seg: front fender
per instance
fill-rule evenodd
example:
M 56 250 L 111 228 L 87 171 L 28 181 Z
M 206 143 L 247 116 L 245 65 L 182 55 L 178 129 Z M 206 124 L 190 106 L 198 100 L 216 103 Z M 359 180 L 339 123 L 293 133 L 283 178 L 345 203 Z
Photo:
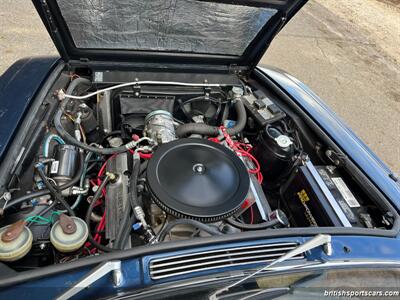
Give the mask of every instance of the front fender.
M 294 77 L 282 70 L 272 67 L 258 67 L 255 71 L 258 75 L 265 76 L 277 85 L 303 110 L 310 116 L 313 120 L 342 150 L 357 166 L 391 201 L 400 210 L 400 185 L 397 178 L 386 165 L 348 126 L 306 85 Z
M 0 161 L 2 160 L 13 138 L 26 114 L 29 107 L 37 92 L 41 87 L 50 73 L 57 64 L 60 59 L 57 57 L 32 57 L 19 60 L 6 70 L 0 78 Z

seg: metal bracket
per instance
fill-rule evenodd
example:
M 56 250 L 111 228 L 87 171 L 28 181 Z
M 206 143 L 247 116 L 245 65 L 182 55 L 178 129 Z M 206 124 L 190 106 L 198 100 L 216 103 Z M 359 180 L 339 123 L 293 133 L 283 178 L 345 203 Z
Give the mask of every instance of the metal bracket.
M 324 252 L 327 256 L 331 256 L 333 253 L 333 248 L 331 238 L 332 237 L 328 235 L 327 237 L 327 241 L 326 242 L 323 246 L 323 250 Z
M 138 83 L 136 86 L 135 84 L 132 88 L 135 97 L 139 97 L 141 93 L 141 87 Z M 137 78 L 135 78 L 135 82 L 139 81 L 139 79 Z
M 248 67 L 244 66 L 240 66 L 236 64 L 230 64 L 228 67 L 228 72 L 231 74 L 235 74 L 240 75 L 247 72 L 249 69 Z
M 121 269 L 121 261 L 109 261 L 104 263 L 103 263 L 98 266 L 87 274 L 71 287 L 66 291 L 60 295 L 55 299 L 60 300 L 65 300 L 69 299 L 84 289 L 88 287 L 95 282 L 109 273 L 112 272 L 113 283 L 117 287 L 121 285 L 123 281 L 123 277 Z
M 212 91 L 211 87 L 206 87 L 208 86 L 204 87 L 204 96 L 206 100 L 208 100 L 210 96 Z M 206 83 L 207 83 L 206 79 L 205 82 Z
M 339 166 L 343 164 L 345 164 L 345 162 L 347 158 L 346 156 L 338 153 L 330 149 L 328 149 L 325 153 L 326 155 L 329 159 L 334 165 Z

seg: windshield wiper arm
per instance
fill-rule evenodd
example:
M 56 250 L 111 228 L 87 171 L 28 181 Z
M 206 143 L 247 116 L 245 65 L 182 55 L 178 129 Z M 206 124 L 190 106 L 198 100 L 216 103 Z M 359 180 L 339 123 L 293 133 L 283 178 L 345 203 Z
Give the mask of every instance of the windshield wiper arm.
M 219 289 L 209 296 L 209 300 L 216 300 L 218 295 L 225 292 L 258 274 L 274 266 L 275 265 L 285 261 L 293 257 L 305 252 L 313 249 L 320 246 L 324 246 L 324 250 L 327 255 L 331 255 L 332 251 L 331 240 L 331 236 L 329 235 L 318 234 L 318 235 L 303 244 L 302 244 L 285 254 L 273 261 L 269 264 L 265 266 L 237 281 L 225 287 Z
M 69 299 L 78 293 L 106 275 L 112 272 L 113 281 L 115 286 L 120 286 L 123 280 L 121 268 L 121 261 L 117 260 L 118 261 L 109 261 L 102 263 L 85 275 L 77 282 L 63 293 L 56 298 L 56 300 L 65 300 Z

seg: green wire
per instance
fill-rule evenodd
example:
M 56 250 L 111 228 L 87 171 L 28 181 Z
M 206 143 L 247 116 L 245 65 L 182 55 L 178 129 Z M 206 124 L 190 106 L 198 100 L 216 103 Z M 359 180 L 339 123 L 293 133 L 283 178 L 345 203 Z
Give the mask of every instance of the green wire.
M 56 214 L 57 216 L 59 215 L 63 212 L 59 211 L 53 211 L 51 214 L 50 218 L 48 218 L 38 215 L 30 216 L 25 219 L 27 221 L 25 222 L 30 222 L 35 223 L 41 225 L 53 224 L 53 218 Z
M 62 214 L 62 211 L 53 211 L 50 218 L 51 223 L 53 223 L 53 219 L 54 215 L 60 216 L 58 215 Z
M 50 220 L 46 218 L 41 216 L 35 215 L 36 216 L 31 216 L 26 218 L 26 221 L 28 222 L 37 223 L 35 224 L 45 225 L 49 223 L 50 221 Z

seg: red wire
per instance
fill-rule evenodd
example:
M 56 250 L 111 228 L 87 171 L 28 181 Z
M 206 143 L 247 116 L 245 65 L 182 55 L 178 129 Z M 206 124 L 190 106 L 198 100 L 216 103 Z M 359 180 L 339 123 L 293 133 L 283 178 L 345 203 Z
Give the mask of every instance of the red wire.
M 101 235 L 102 234 L 98 233 L 105 229 L 105 222 L 106 214 L 105 211 L 97 227 L 97 233 L 95 235 L 94 240 L 98 242 L 99 244 L 101 241 Z
M 96 231 L 97 231 L 93 239 L 97 242 L 100 243 L 101 243 L 101 237 L 102 239 L 100 232 L 104 230 L 105 228 L 105 226 L 106 212 L 104 212 L 102 217 L 97 227 Z M 90 250 L 90 253 L 94 254 L 97 250 L 97 248 L 94 248 Z M 90 246 L 90 242 L 86 243 L 86 247 Z
M 235 146 L 238 145 L 238 147 L 236 147 L 240 150 L 236 150 L 237 154 L 248 158 L 254 163 L 255 167 L 256 168 L 248 170 L 249 173 L 254 174 L 256 175 L 257 179 L 257 181 L 261 184 L 263 180 L 263 177 L 261 173 L 261 168 L 259 163 L 257 159 L 251 154 L 249 152 L 253 148 L 250 146 L 244 146 L 249 150 L 244 150 L 240 144 L 241 143 L 236 144 L 235 142 Z
M 254 220 L 254 217 L 253 206 L 250 206 L 250 224 L 253 224 Z
M 243 156 L 248 157 L 255 165 L 255 169 L 253 169 L 249 170 L 249 173 L 256 174 L 259 172 L 260 172 L 260 166 L 257 160 L 254 156 L 247 152 L 243 150 L 241 150 L 236 151 L 236 152 Z
M 104 212 L 102 217 L 97 227 L 96 233 L 94 237 L 94 240 L 99 243 L 101 242 L 102 235 L 99 233 L 105 229 L 105 224 L 106 212 Z M 99 171 L 97 177 L 97 186 L 100 186 L 102 182 L 100 178 L 101 177 L 103 176 L 106 169 L 107 163 L 110 159 L 112 159 L 118 155 L 119 154 L 113 154 L 104 162 Z M 153 156 L 152 155 L 151 153 L 145 153 L 139 152 L 140 157 L 144 159 L 149 159 Z M 102 195 L 105 199 L 106 193 L 105 187 L 102 192 Z M 96 252 L 98 248 L 94 248 L 89 252 L 92 253 L 92 254 Z M 92 185 L 96 185 L 96 183 L 94 180 L 90 180 L 90 181 Z M 130 153 L 134 153 L 133 149 L 128 149 Z M 87 247 L 91 245 L 90 244 L 89 242 L 85 244 Z
M 118 155 L 118 153 L 116 153 L 107 158 L 106 160 L 101 167 L 98 173 L 97 182 L 97 186 L 100 186 L 102 182 L 100 178 L 101 177 L 103 176 L 107 166 L 107 162 L 112 159 Z M 102 194 L 104 198 L 106 194 L 106 189 L 104 188 L 103 187 Z
M 104 175 L 108 161 L 118 155 L 119 154 L 115 153 L 106 159 L 106 160 L 101 167 L 99 171 L 97 176 L 98 176 L 96 181 L 92 180 L 90 180 L 91 184 L 95 186 L 95 185 L 100 186 L 102 182 L 103 181 L 99 178 Z M 105 226 L 105 221 L 106 213 L 104 212 L 96 230 L 97 231 L 94 237 L 94 240 L 99 243 L 101 242 L 101 237 L 102 239 L 100 232 L 104 230 Z M 106 193 L 106 189 L 104 187 L 102 191 L 102 196 L 105 200 Z M 96 252 L 98 248 L 94 248 L 89 252 L 92 253 L 92 254 Z M 100 198 L 99 200 L 99 204 L 96 203 L 95 206 L 97 206 L 101 204 Z M 86 247 L 90 246 L 90 242 L 86 243 Z M 97 185 L 96 183 L 97 180 Z
M 138 152 L 140 157 L 141 158 L 145 159 L 149 159 L 153 156 L 151 155 L 153 154 L 149 153 Z M 129 152 L 132 154 L 134 154 L 134 151 L 131 149 L 129 149 Z
M 149 159 L 153 156 L 152 155 L 151 153 L 145 153 L 139 152 L 140 157 L 144 159 Z
M 258 161 L 250 152 L 252 150 L 252 146 L 248 144 L 244 143 L 238 142 L 233 141 L 229 134 L 228 134 L 226 129 L 224 126 L 220 126 L 220 130 L 225 139 L 226 143 L 235 151 L 238 156 L 246 157 L 252 161 L 255 166 L 255 168 L 254 169 L 250 169 L 247 171 L 251 174 L 255 174 L 257 178 L 257 181 L 261 184 L 263 180 L 263 178 L 260 165 Z M 219 138 L 209 138 L 210 141 L 219 142 Z
M 104 173 L 107 165 L 107 162 L 111 159 L 117 156 L 119 154 L 115 153 L 108 158 L 106 160 L 101 167 L 98 173 L 98 177 L 100 177 L 103 176 Z M 99 184 L 100 186 L 101 182 L 99 178 L 98 178 L 98 182 L 100 182 Z

